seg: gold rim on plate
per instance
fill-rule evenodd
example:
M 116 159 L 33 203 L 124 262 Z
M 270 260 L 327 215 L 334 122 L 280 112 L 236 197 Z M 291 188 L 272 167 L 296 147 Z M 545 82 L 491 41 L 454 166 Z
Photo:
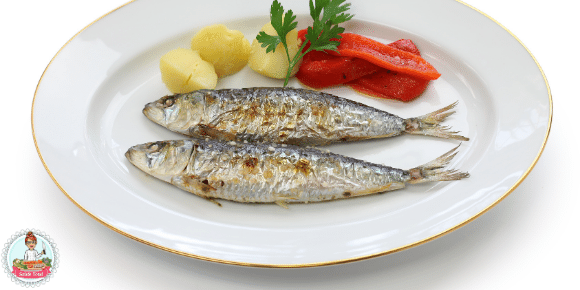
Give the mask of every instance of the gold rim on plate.
M 545 75 L 542 69 L 536 59 L 525 45 L 514 34 L 501 24 L 486 14 L 474 7 L 459 0 L 454 0 L 476 11 L 494 22 L 507 32 L 522 45 L 535 62 L 542 75 L 547 89 L 549 100 L 549 109 L 548 128 L 541 147 L 537 155 L 530 166 L 515 184 L 496 201 L 472 217 L 445 231 L 422 240 L 400 247 L 386 251 L 354 258 L 344 259 L 332 261 L 302 264 L 266 264 L 239 262 L 212 258 L 196 255 L 164 247 L 139 238 L 120 230 L 98 218 L 80 205 L 65 191 L 53 175 L 44 160 L 38 146 L 34 129 L 34 106 L 38 89 L 46 72 L 54 60 L 65 47 L 82 32 L 89 27 L 103 18 L 119 9 L 128 5 L 135 1 L 134 0 L 124 4 L 102 16 L 92 22 L 77 33 L 63 45 L 49 63 L 41 76 L 35 91 L 32 104 L 31 116 L 32 134 L 36 150 L 43 165 L 49 175 L 60 190 L 78 207 L 88 215 L 94 219 L 112 230 L 136 241 L 165 251 L 180 255 L 197 259 L 225 264 L 244 266 L 268 268 L 302 268 L 341 264 L 369 259 L 394 253 L 426 243 L 456 230 L 479 217 L 503 200 L 521 184 L 535 166 L 544 150 L 551 128 L 553 113 L 553 106 L 552 97 L 549 85 Z

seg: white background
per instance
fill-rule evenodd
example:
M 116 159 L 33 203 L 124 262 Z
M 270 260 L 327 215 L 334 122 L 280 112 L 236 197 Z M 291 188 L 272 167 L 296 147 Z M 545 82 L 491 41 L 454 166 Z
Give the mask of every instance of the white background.
M 138 243 L 107 228 L 80 210 L 58 189 L 45 170 L 37 154 L 32 138 L 30 116 L 34 91 L 44 69 L 62 46 L 79 31 L 101 16 L 124 4 L 124 0 L 79 1 L 62 0 L 36 1 L 8 1 L 0 6 L 1 56 L 0 69 L 2 140 L 0 144 L 0 206 L 0 245 L 4 244 L 12 234 L 27 228 L 41 229 L 54 239 L 60 252 L 61 263 L 54 277 L 40 289 L 150 289 L 183 287 L 194 289 L 343 289 L 368 288 L 377 289 L 580 289 L 578 280 L 580 253 L 578 245 L 580 213 L 578 209 L 580 195 L 576 187 L 579 159 L 577 141 L 578 127 L 580 60 L 578 50 L 580 21 L 573 1 L 469 0 L 464 1 L 477 8 L 502 24 L 522 41 L 537 59 L 545 73 L 551 88 L 554 104 L 554 119 L 548 143 L 540 160 L 524 182 L 502 202 L 474 221 L 459 229 L 426 244 L 397 253 L 364 261 L 342 265 L 301 269 L 265 269 L 223 265 L 179 256 Z M 4 273 L 0 273 L 0 289 L 20 289 Z

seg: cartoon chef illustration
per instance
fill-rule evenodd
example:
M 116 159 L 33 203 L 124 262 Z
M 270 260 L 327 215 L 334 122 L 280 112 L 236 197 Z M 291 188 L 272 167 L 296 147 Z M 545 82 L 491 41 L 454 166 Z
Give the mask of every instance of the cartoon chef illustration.
M 25 243 L 28 248 L 29 249 L 25 251 L 24 257 L 24 261 L 34 261 L 39 260 L 41 256 L 46 254 L 46 252 L 43 248 L 43 251 L 39 254 L 35 249 L 35 248 L 37 244 L 37 239 L 31 231 L 30 231 L 26 234 Z

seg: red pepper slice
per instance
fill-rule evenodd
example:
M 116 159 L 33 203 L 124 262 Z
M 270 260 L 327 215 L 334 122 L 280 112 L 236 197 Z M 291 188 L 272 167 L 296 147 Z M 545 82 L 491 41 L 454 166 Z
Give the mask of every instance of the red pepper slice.
M 356 91 L 376 97 L 391 99 L 397 99 L 406 102 L 414 99 L 423 93 L 429 82 L 429 80 L 421 79 L 408 75 L 384 70 L 362 77 L 348 83 L 346 84 Z
M 347 83 L 351 88 L 362 93 L 381 98 L 396 99 L 407 102 L 414 99 L 423 93 L 429 82 L 428 80 L 417 78 L 409 75 L 393 72 L 384 69 L 380 71 L 357 79 Z M 419 51 L 412 41 L 408 39 L 402 39 L 387 45 L 418 55 L 420 55 Z
M 421 56 L 419 49 L 416 46 L 410 39 L 401 39 L 394 42 L 387 44 L 387 46 L 412 53 L 418 56 Z M 297 38 L 303 42 L 306 40 L 305 36 L 307 33 L 307 29 L 303 29 L 298 31 Z M 308 43 L 304 50 L 306 50 L 309 46 L 309 44 Z
M 419 78 L 402 73 L 399 73 L 381 68 L 377 70 L 376 66 L 362 59 L 350 57 L 330 55 L 324 52 L 312 51 L 304 56 L 300 69 L 296 76 L 304 84 L 310 87 L 318 89 L 335 85 L 345 84 L 362 93 L 381 98 L 398 99 L 402 101 L 409 101 L 419 96 L 427 87 L 429 80 Z M 410 39 L 402 39 L 386 45 L 392 48 L 413 54 L 420 57 L 420 53 L 418 49 Z M 298 38 L 305 42 L 306 29 L 298 32 Z
M 349 57 L 338 57 L 319 51 L 311 51 L 303 57 L 302 63 L 296 76 L 301 82 L 307 86 L 317 89 L 343 84 L 361 77 L 381 70 L 381 68 L 365 60 Z
M 311 51 L 303 56 L 302 62 L 296 76 L 302 83 L 312 88 L 318 89 L 343 84 L 369 74 L 379 71 L 381 68 L 367 61 L 358 58 L 337 56 L 320 51 Z M 301 41 L 305 41 L 306 28 L 298 32 L 298 37 Z
M 410 39 L 401 39 L 389 44 L 387 44 L 387 45 L 394 48 L 412 53 L 416 55 L 421 56 L 419 49 L 416 46 Z
M 329 53 L 337 55 L 355 57 L 364 59 L 383 68 L 393 71 L 404 73 L 420 78 L 432 80 L 439 78 L 441 74 L 430 64 L 425 60 L 421 56 L 386 45 L 379 42 L 360 35 L 349 33 L 343 33 L 338 48 L 338 52 L 332 51 Z
M 441 74 L 430 64 L 418 54 L 400 49 L 397 47 L 390 46 L 363 36 L 357 34 L 347 33 L 342 33 L 339 46 L 337 47 L 337 51 L 328 51 L 331 55 L 360 58 L 366 60 L 376 65 L 389 70 L 409 74 L 421 78 L 433 80 L 438 78 Z M 298 38 L 305 42 L 306 29 L 298 31 Z

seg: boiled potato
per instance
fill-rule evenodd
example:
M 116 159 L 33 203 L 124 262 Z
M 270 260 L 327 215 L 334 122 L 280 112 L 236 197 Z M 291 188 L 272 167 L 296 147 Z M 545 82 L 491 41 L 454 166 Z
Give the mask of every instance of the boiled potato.
M 162 80 L 170 91 L 174 93 L 184 93 L 200 89 L 215 89 L 218 77 L 212 64 L 203 60 L 197 52 L 190 49 L 179 48 L 170 51 L 161 58 L 160 65 Z
M 191 41 L 191 46 L 192 50 L 199 51 L 201 58 L 213 64 L 218 77 L 226 76 L 238 72 L 247 64 L 250 53 L 250 43 L 240 31 L 228 29 L 224 24 L 218 24 L 205 27 L 196 34 L 194 36 Z
M 282 44 L 278 44 L 274 52 L 266 53 L 266 48 L 261 46 L 261 45 L 255 38 L 252 43 L 249 64 L 250 68 L 259 73 L 266 76 L 279 79 L 285 79 L 289 64 L 288 59 L 284 48 Z M 288 51 L 290 55 L 290 59 L 292 59 L 299 49 L 299 42 L 297 38 L 297 30 L 295 29 L 288 33 L 286 39 L 288 47 Z M 277 33 L 271 24 L 272 23 L 268 23 L 262 27 L 261 31 L 263 31 L 269 35 L 277 35 Z M 299 65 L 296 65 L 293 69 L 292 76 L 298 71 Z

